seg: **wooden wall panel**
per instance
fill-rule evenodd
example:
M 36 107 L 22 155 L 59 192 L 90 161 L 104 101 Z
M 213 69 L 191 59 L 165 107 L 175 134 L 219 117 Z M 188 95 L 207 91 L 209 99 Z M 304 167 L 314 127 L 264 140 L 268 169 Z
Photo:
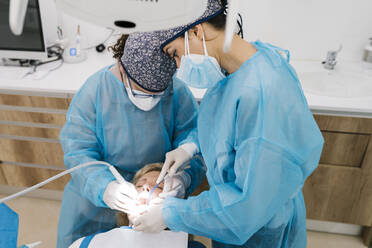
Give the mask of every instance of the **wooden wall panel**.
M 337 165 L 344 166 L 361 167 L 367 148 L 370 138 L 370 134 L 364 134 L 344 133 L 336 132 L 324 131 L 322 132 L 325 142 L 320 162 L 322 164 Z
M 59 166 L 64 167 L 63 158 L 63 153 L 61 145 L 58 143 L 54 143 L 34 141 L 27 141 L 7 139 L 0 139 L 0 147 L 2 148 L 0 151 L 0 160 L 5 161 L 40 164 L 42 165 Z
M 21 126 L 1 125 L 0 123 L 0 134 L 7 135 L 23 136 L 30 137 L 46 138 L 53 139 L 59 139 L 59 135 L 60 129 L 49 128 L 45 128 L 25 127 Z
M 7 182 L 4 174 L 2 170 L 1 171 L 1 167 L 0 168 L 0 185 L 7 185 Z M 1 163 L 0 165 L 1 166 Z
M 12 186 L 25 187 L 29 187 L 41 182 L 63 171 L 60 171 L 47 169 L 37 168 L 33 168 L 17 166 L 14 165 L 0 164 L 0 168 L 5 176 L 7 183 L 7 185 Z M 41 187 L 41 189 L 45 189 L 58 190 L 63 191 L 65 186 L 70 178 L 69 174 L 62 177 Z
M 0 105 L 22 106 L 33 107 L 43 108 L 62 109 L 68 109 L 69 106 L 72 99 L 70 98 L 56 98 L 50 97 L 32 96 L 18 95 L 0 94 Z
M 16 111 L 0 110 L 0 120 L 5 121 L 11 121 L 28 122 L 37 123 L 50 124 L 54 124 L 58 125 L 63 126 L 65 122 L 65 115 L 63 114 L 52 114 L 46 113 L 28 112 Z

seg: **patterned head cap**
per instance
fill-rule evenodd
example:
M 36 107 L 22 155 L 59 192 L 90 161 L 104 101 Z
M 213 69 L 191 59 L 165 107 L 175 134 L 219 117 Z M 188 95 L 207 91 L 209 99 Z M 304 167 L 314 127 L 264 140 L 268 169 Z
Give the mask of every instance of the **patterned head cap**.
M 163 52 L 160 47 L 165 38 L 161 32 L 158 31 L 154 32 L 146 32 L 130 34 L 126 42 L 123 55 L 121 59 L 124 69 L 129 78 L 144 89 L 153 92 L 160 92 L 164 91 L 172 80 L 172 77 L 177 68 L 174 59 Z
M 196 25 L 201 23 L 223 12 L 225 8 L 221 1 L 222 0 L 208 0 L 208 4 L 207 9 L 199 19 L 186 25 L 167 30 L 148 32 L 141 32 L 130 34 L 126 42 L 123 55 L 121 59 L 125 71 L 129 77 L 133 81 L 144 89 L 153 92 L 161 92 L 165 90 L 171 82 L 174 74 L 177 68 L 175 60 L 163 52 L 164 46 L 178 37 L 182 35 L 189 29 Z
M 174 40 L 181 36 L 188 30 L 195 26 L 204 22 L 216 16 L 217 16 L 225 11 L 225 4 L 226 0 L 208 0 L 207 8 L 203 15 L 196 20 L 186 25 L 177 27 L 163 32 L 167 32 L 167 34 L 168 38 L 162 43 L 161 48 L 162 49 L 169 43 Z

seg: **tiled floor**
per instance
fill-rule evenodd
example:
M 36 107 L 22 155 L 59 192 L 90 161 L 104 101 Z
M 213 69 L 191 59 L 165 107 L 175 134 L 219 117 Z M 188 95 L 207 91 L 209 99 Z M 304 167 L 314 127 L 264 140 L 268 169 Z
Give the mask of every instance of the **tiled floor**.
M 60 201 L 46 200 L 34 198 L 19 198 L 9 202 L 6 204 L 19 214 L 20 218 L 19 241 L 19 245 L 26 243 L 30 243 L 40 241 L 44 242 L 37 248 L 48 248 L 55 247 L 57 227 L 60 207 Z M 308 248 L 365 248 L 360 237 L 314 232 L 308 232 Z M 209 248 L 210 244 L 209 240 L 199 237 L 197 239 L 203 242 Z

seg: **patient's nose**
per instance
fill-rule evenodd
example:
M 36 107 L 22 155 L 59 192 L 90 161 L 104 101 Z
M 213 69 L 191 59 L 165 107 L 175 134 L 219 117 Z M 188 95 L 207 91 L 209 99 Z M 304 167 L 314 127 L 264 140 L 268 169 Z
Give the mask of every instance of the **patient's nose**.
M 143 191 L 150 192 L 151 189 L 149 185 L 147 184 L 146 183 L 143 187 Z

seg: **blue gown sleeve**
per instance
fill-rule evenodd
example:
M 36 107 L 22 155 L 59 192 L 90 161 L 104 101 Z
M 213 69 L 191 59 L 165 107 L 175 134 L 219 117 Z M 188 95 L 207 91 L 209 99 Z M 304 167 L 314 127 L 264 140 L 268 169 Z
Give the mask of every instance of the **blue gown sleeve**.
M 174 100 L 175 122 L 175 127 L 173 135 L 173 148 L 176 148 L 184 144 L 191 142 L 195 144 L 199 147 L 197 136 L 197 123 L 198 109 L 198 105 L 190 90 L 188 89 L 186 85 L 182 85 L 179 83 L 174 83 Z
M 174 95 L 175 121 L 175 130 L 173 136 L 173 148 L 176 148 L 184 144 L 192 142 L 197 146 L 200 152 L 197 135 L 197 127 L 198 105 L 190 90 L 186 87 L 188 86 L 178 83 L 174 83 Z M 187 190 L 186 195 L 191 194 L 199 185 L 203 180 L 205 174 L 205 170 L 204 165 L 202 159 L 197 158 L 192 160 L 190 164 L 191 167 L 185 171 L 191 176 L 191 184 Z
M 99 81 L 96 74 L 88 80 L 74 97 L 68 111 L 65 124 L 60 134 L 60 139 L 64 153 L 64 163 L 67 168 L 71 168 L 83 163 L 94 161 L 103 161 L 102 150 L 102 145 L 99 141 L 96 134 L 96 103 L 97 92 L 99 85 Z M 98 207 L 107 207 L 102 199 L 104 191 L 107 186 L 114 178 L 106 165 L 98 164 L 83 168 L 72 173 L 71 176 L 81 195 L 85 197 Z
M 167 198 L 164 202 L 162 213 L 166 224 L 171 230 L 187 232 L 196 235 L 204 236 L 220 242 L 238 245 L 244 244 L 248 239 L 268 222 L 288 200 L 296 196 L 301 189 L 308 173 L 307 166 L 315 164 L 315 168 L 319 159 L 323 143 L 318 128 L 311 123 L 312 129 L 307 131 L 312 135 L 316 134 L 315 143 L 310 140 L 304 139 L 302 144 L 304 152 L 300 156 L 292 151 L 297 147 L 282 147 L 263 135 L 254 136 L 250 131 L 265 127 L 262 121 L 262 112 L 260 106 L 260 92 L 254 91 L 247 101 L 242 100 L 237 103 L 236 122 L 232 135 L 241 140 L 234 145 L 234 150 L 229 153 L 236 153 L 232 164 L 228 166 L 229 170 L 235 174 L 235 179 L 224 183 L 211 185 L 209 190 L 187 200 L 172 198 Z M 312 119 L 311 111 L 308 111 L 306 118 Z

